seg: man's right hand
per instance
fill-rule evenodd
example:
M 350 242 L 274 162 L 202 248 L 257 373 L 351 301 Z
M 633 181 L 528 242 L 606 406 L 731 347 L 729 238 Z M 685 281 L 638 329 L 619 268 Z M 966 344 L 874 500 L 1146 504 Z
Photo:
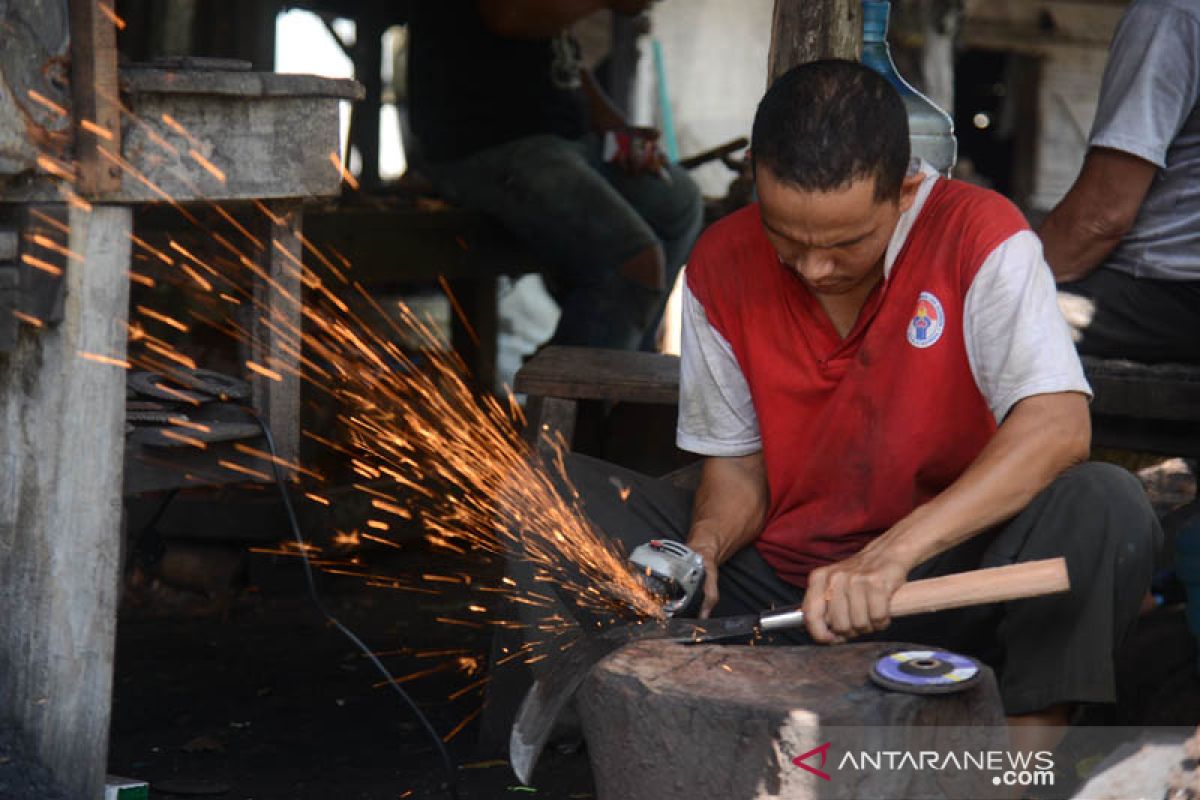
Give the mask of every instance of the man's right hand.
M 644 12 L 652 4 L 653 0 L 609 0 L 609 8 L 613 11 L 628 16 L 635 16 Z
M 700 544 L 688 545 L 702 557 L 705 570 L 702 604 L 699 613 L 699 619 L 705 619 L 709 618 L 719 599 L 718 566 L 714 549 Z

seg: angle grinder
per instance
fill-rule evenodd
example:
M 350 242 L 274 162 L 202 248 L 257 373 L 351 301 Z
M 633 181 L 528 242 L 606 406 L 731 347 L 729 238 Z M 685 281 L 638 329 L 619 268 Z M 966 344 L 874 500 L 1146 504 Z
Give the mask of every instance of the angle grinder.
M 705 574 L 702 556 L 681 543 L 666 539 L 655 539 L 636 547 L 629 558 L 648 589 L 663 600 L 663 608 L 667 616 L 695 616 L 698 612 Z

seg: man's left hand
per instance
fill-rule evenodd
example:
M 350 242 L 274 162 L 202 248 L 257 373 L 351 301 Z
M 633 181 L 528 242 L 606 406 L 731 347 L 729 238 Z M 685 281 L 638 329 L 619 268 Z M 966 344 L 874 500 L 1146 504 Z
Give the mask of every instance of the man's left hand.
M 819 568 L 811 573 L 803 605 L 808 632 L 815 641 L 828 644 L 845 642 L 849 638 L 887 629 L 890 624 L 890 603 L 893 593 L 906 582 L 908 573 L 914 565 L 881 537 L 853 556 L 830 566 Z

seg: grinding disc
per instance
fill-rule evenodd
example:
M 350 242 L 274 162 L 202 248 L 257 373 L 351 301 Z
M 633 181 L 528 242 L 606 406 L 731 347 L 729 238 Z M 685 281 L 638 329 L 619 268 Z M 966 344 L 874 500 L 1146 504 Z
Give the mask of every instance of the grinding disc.
M 919 694 L 938 694 L 962 691 L 974 685 L 981 678 L 981 668 L 979 663 L 970 657 L 942 650 L 901 650 L 885 654 L 876 661 L 869 676 L 875 683 L 889 690 Z

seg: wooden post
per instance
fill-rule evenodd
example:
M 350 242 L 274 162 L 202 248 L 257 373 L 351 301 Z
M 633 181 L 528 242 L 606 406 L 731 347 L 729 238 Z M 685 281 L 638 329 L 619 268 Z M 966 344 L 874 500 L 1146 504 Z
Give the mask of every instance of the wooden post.
M 124 423 L 126 323 L 132 213 L 125 207 L 95 205 L 91 211 L 71 209 L 69 248 L 82 259 L 68 259 L 65 320 L 23 335 L 16 352 L 0 362 L 0 620 L 0 691 L 5 715 L 15 722 L 35 754 L 49 767 L 70 797 L 101 798 L 107 757 L 118 589 L 119 529 Z
M 77 191 L 87 197 L 118 192 L 121 185 L 121 172 L 114 162 L 101 153 L 114 157 L 121 154 L 121 133 L 118 91 L 116 33 L 113 20 L 100 9 L 98 0 L 70 0 L 71 78 L 78 161 Z
M 776 0 L 769 58 L 769 83 L 795 65 L 824 58 L 844 58 L 857 60 L 861 54 L 862 30 L 861 0 Z
M 269 208 L 276 218 L 268 221 L 268 236 L 260 262 L 271 281 L 256 280 L 254 289 L 256 308 L 253 325 L 251 359 L 275 375 L 267 375 L 260 372 L 251 374 L 254 407 L 267 419 L 280 459 L 295 462 L 299 452 L 300 381 L 297 354 L 302 323 L 302 278 L 300 268 L 302 253 L 300 235 L 302 214 L 300 208 L 274 203 Z

